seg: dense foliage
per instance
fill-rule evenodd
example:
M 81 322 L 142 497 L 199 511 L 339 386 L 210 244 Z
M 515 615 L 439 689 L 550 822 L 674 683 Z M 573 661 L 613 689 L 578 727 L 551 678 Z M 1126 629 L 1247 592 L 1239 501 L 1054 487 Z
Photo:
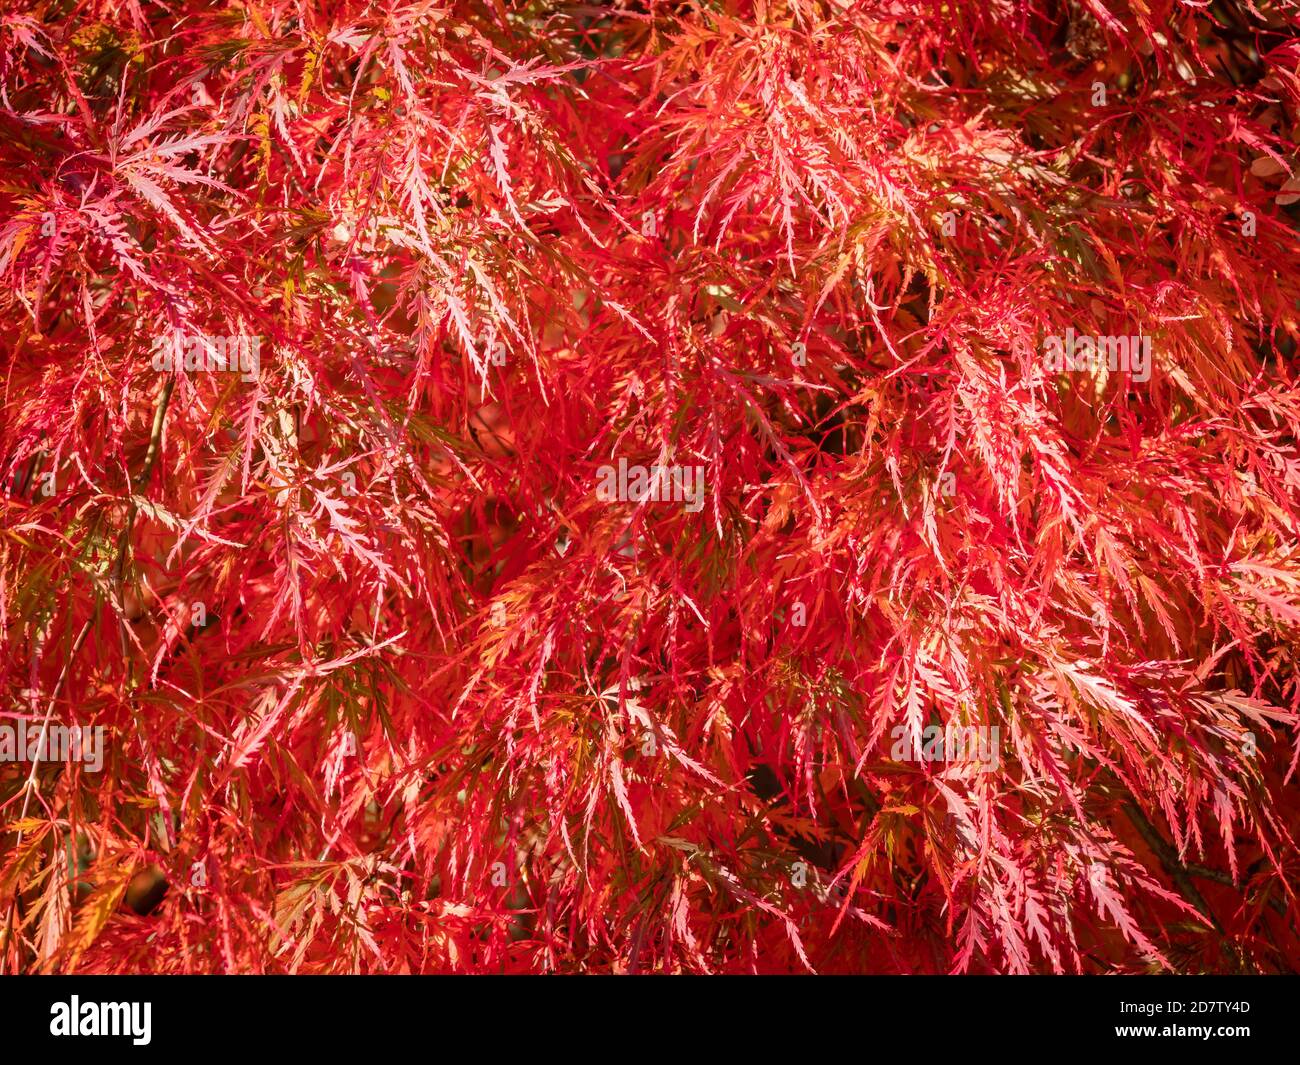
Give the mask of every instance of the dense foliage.
M 104 728 L 102 759 L 13 755 L 0 768 L 0 960 L 4 971 L 1275 972 L 1296 967 L 1300 463 L 1297 5 L 1289 0 L 796 0 L 651 3 L 4 0 L 0 20 L 0 476 L 0 712 L 11 729 Z M 1150 362 L 1063 361 L 1060 343 L 1113 336 L 1147 340 Z M 930 740 L 958 729 L 982 738 L 977 758 Z

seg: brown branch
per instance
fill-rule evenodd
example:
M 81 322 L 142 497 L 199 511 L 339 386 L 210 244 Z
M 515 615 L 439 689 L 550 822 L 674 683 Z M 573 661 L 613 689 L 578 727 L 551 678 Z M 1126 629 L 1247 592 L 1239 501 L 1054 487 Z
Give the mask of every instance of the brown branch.
M 132 494 L 126 524 L 119 539 L 119 547 L 115 565 L 115 578 L 118 585 L 119 603 L 121 607 L 121 585 L 124 573 L 125 557 L 129 549 L 130 538 L 138 511 L 138 505 L 134 497 L 146 489 L 161 448 L 161 437 L 170 400 L 175 384 L 175 376 L 167 375 L 155 406 L 149 442 L 140 471 L 130 485 Z
M 1176 851 L 1160 834 L 1140 809 L 1131 802 L 1125 802 L 1124 809 L 1127 817 L 1159 860 L 1163 868 L 1185 899 L 1193 905 L 1211 924 L 1215 930 L 1223 935 L 1224 929 L 1193 882 L 1190 871 L 1179 859 Z

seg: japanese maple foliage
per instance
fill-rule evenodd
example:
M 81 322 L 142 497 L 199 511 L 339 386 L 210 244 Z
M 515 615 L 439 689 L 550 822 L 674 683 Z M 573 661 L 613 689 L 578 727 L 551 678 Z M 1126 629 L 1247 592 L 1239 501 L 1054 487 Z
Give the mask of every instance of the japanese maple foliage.
M 5 972 L 1279 972 L 1298 966 L 1300 576 L 1298 127 L 1300 12 L 1292 0 L 930 0 L 650 3 L 4 0 L 0 17 L 0 476 L 0 725 L 103 727 L 102 762 L 12 753 L 0 766 L 0 964 Z M 1053 339 L 1147 337 L 1150 365 L 1051 362 Z M 915 756 L 914 739 L 959 728 L 994 740 L 982 760 Z M 628 466 L 664 472 L 662 491 L 599 487 Z M 239 338 L 223 370 L 193 338 Z

